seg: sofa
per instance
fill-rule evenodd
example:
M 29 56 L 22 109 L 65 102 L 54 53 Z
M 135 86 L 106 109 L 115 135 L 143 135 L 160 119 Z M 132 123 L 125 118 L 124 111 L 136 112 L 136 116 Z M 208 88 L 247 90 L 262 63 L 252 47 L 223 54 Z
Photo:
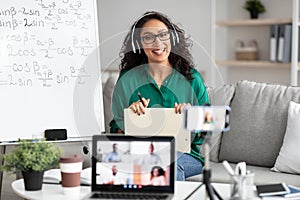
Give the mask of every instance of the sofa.
M 229 183 L 230 177 L 223 166 L 222 161 L 227 160 L 231 165 L 234 170 L 236 163 L 244 161 L 247 163 L 247 169 L 255 173 L 254 180 L 255 184 L 260 184 L 282 182 L 300 187 L 300 158 L 299 147 L 297 147 L 300 143 L 300 124 L 299 104 L 295 104 L 300 102 L 300 87 L 295 87 L 262 83 L 258 83 L 244 80 L 232 85 L 225 85 L 209 90 L 212 105 L 228 105 L 231 107 L 230 120 L 230 131 L 221 133 L 213 133 L 211 140 L 211 150 L 210 155 L 212 175 L 211 182 Z M 298 113 L 294 114 L 289 110 L 291 101 L 296 102 L 292 105 L 297 105 Z M 186 179 L 189 181 L 202 181 L 202 175 L 198 175 Z

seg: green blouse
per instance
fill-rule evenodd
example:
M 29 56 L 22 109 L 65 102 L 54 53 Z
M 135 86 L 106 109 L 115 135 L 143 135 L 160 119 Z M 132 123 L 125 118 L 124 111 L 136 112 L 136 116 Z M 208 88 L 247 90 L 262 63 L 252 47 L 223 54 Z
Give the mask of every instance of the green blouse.
M 138 92 L 140 92 L 143 97 L 150 100 L 148 107 L 174 108 L 175 102 L 180 103 L 189 103 L 192 105 L 202 105 L 205 103 L 209 103 L 209 99 L 206 87 L 199 72 L 195 69 L 191 69 L 192 79 L 188 81 L 183 75 L 173 68 L 172 72 L 164 81 L 160 88 L 158 86 L 148 71 L 148 65 L 144 65 L 142 66 L 136 67 L 130 70 L 122 71 L 115 86 L 112 103 L 112 111 L 114 116 L 110 124 L 111 129 L 110 130 L 111 133 L 116 133 L 118 129 L 124 130 L 124 108 L 128 108 L 132 103 L 138 101 Z M 203 163 L 204 159 L 200 154 L 200 145 L 202 145 L 204 138 L 197 134 L 192 135 L 193 140 L 191 146 L 191 155 L 198 159 Z

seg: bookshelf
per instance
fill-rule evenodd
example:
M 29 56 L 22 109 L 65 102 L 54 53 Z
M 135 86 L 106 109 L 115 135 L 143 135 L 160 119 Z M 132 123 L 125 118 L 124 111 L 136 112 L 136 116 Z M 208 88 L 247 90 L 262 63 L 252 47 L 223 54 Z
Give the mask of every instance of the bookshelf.
M 281 68 L 288 68 L 290 67 L 290 63 L 281 63 L 266 61 L 261 60 L 255 61 L 249 61 L 231 60 L 215 60 L 216 64 L 221 66 L 236 67 L 245 67 L 262 68 L 260 67 L 268 68 L 272 68 L 276 67 Z
M 253 68 L 253 70 L 270 69 L 268 70 L 279 69 L 283 69 L 290 70 L 289 77 L 288 76 L 290 85 L 295 86 L 299 85 L 298 74 L 299 70 L 298 55 L 298 28 L 300 24 L 299 21 L 299 0 L 290 0 L 288 6 L 292 6 L 292 12 L 289 17 L 285 16 L 281 18 L 279 11 L 277 16 L 270 15 L 264 18 L 254 19 L 245 18 L 246 19 L 238 19 L 245 16 L 240 17 L 236 16 L 232 17 L 228 20 L 216 20 L 216 13 L 217 15 L 216 7 L 220 2 L 217 0 L 213 0 L 212 5 L 212 48 L 212 56 L 214 59 L 217 66 L 227 69 L 246 69 Z M 216 56 L 217 45 L 216 38 L 216 29 L 223 28 L 230 29 L 234 28 L 243 33 L 242 29 L 246 29 L 250 32 L 256 28 L 265 27 L 266 30 L 272 25 L 277 24 L 292 24 L 292 44 L 291 61 L 290 63 L 270 62 L 266 56 L 256 61 L 245 61 L 235 60 L 230 56 L 226 55 L 221 59 Z M 265 37 L 265 40 L 269 40 L 269 33 L 262 35 L 259 31 L 259 37 Z M 232 45 L 230 49 L 227 44 L 224 49 L 232 52 Z M 269 50 L 269 46 L 266 45 L 267 41 L 263 48 L 268 49 L 265 52 Z M 226 40 L 231 41 L 227 38 L 235 37 L 231 35 L 227 36 Z M 278 7 L 281 7 L 280 2 L 277 1 Z M 253 34 L 257 33 L 254 30 Z M 267 7 L 267 9 L 273 9 L 268 7 Z M 262 1 L 263 3 L 267 1 Z M 253 35 L 254 38 L 257 37 Z
M 222 21 L 217 21 L 216 24 L 218 26 L 265 26 L 279 24 L 283 24 L 292 23 L 292 19 L 240 19 L 242 20 L 238 20 Z

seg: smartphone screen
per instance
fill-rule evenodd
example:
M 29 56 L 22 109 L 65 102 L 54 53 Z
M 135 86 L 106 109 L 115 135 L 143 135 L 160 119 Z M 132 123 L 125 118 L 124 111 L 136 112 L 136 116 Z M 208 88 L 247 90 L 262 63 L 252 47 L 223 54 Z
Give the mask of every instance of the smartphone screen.
M 186 129 L 193 131 L 203 131 L 201 132 L 210 131 L 225 131 L 229 130 L 229 117 L 230 107 L 226 106 L 193 106 L 185 109 L 184 114 L 184 125 Z

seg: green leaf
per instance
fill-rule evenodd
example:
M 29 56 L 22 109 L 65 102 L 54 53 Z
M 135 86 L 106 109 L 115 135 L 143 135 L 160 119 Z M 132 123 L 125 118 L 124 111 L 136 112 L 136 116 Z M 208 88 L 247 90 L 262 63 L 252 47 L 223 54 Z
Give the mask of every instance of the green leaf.
M 38 171 L 44 171 L 53 168 L 57 168 L 59 165 L 59 159 L 62 154 L 62 149 L 59 147 L 54 145 L 53 143 L 47 142 L 44 139 L 34 142 L 22 140 L 19 145 L 10 152 L 1 156 L 2 159 L 4 159 L 4 164 L 0 167 L 0 171 L 5 171 L 9 172 L 16 173 L 16 171 L 31 171 L 29 170 Z

